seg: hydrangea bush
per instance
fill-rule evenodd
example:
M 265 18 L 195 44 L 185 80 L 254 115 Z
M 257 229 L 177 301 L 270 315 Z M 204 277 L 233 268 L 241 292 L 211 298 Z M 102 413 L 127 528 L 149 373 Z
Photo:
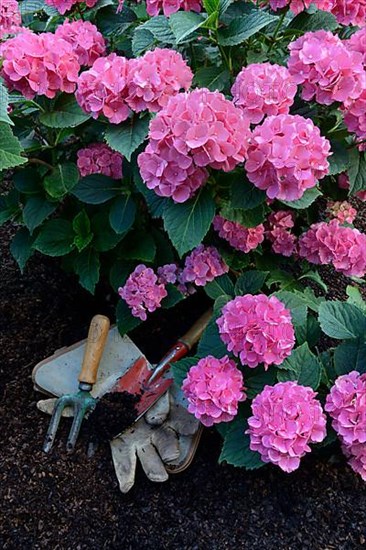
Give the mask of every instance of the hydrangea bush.
M 366 0 L 140 0 L 2 0 L 0 10 L 0 223 L 12 221 L 17 230 L 10 248 L 22 271 L 35 251 L 59 259 L 65 269 L 76 275 L 85 290 L 94 293 L 100 281 L 114 290 L 118 328 L 123 335 L 162 308 L 172 307 L 196 293 L 206 294 L 212 301 L 212 318 L 193 355 L 174 364 L 174 377 L 186 396 L 188 410 L 206 426 L 215 426 L 223 438 L 221 461 L 251 469 L 270 463 L 290 473 L 313 448 L 338 441 L 351 467 L 366 481 L 366 307 L 361 291 L 366 269 L 366 241 L 358 211 L 366 196 Z M 326 300 L 327 288 L 319 270 L 322 265 L 348 279 L 347 302 Z

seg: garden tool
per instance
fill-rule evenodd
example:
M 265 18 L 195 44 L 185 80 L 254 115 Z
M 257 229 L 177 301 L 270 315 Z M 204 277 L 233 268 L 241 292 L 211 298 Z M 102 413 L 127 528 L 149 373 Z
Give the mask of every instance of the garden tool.
M 52 448 L 63 410 L 66 407 L 72 407 L 74 412 L 74 418 L 68 438 L 66 447 L 68 452 L 73 451 L 81 426 L 84 416 L 95 408 L 96 404 L 96 400 L 90 393 L 97 378 L 98 369 L 108 335 L 110 324 L 108 317 L 97 315 L 92 318 L 85 348 L 81 371 L 78 378 L 79 382 L 79 390 L 77 393 L 64 395 L 56 401 L 44 444 L 43 450 L 48 453 Z

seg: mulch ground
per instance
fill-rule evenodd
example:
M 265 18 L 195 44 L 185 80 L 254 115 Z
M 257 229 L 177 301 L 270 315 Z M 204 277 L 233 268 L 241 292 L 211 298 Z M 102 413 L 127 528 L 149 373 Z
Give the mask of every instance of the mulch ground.
M 216 463 L 221 448 L 215 431 L 206 430 L 194 462 L 188 470 L 161 484 L 149 483 L 139 469 L 135 486 L 127 496 L 120 493 L 114 474 L 108 447 L 101 444 L 91 459 L 86 456 L 87 438 L 83 433 L 73 456 L 67 456 L 64 449 L 68 427 L 63 423 L 53 454 L 47 456 L 41 450 L 48 420 L 35 408 L 39 396 L 32 388 L 31 371 L 35 364 L 61 346 L 70 344 L 85 336 L 91 315 L 97 312 L 111 314 L 113 304 L 82 292 L 75 281 L 64 274 L 54 261 L 36 257 L 22 277 L 7 251 L 11 227 L 0 229 L 1 268 L 0 272 L 0 546 L 4 549 L 109 549 L 251 549 L 255 550 L 342 549 L 360 548 L 366 544 L 366 485 L 348 468 L 337 447 L 304 459 L 301 470 L 289 476 L 270 466 L 253 473 Z M 192 310 L 198 316 L 205 304 L 193 299 L 179 310 L 156 316 L 145 328 L 133 334 L 134 339 L 154 361 L 188 325 Z

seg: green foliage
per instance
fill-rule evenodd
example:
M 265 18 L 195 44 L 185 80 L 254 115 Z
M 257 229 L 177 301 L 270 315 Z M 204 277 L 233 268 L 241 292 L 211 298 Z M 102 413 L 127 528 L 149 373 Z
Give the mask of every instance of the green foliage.
M 305 343 L 293 350 L 292 354 L 279 366 L 278 376 L 278 381 L 282 382 L 290 380 L 295 380 L 302 385 L 311 387 L 315 390 L 319 387 L 321 376 L 321 364 L 316 356 L 311 351 L 307 343 Z
M 345 341 L 337 347 L 334 352 L 334 367 L 337 375 L 343 375 L 355 370 L 361 373 L 366 373 L 366 343 L 361 339 Z
M 366 333 L 366 316 L 359 308 L 351 304 L 338 301 L 334 301 L 332 302 L 325 302 L 320 305 L 319 310 L 319 320 L 321 328 L 326 335 L 336 339 L 345 339 L 364 338 Z
M 40 122 L 46 126 L 51 128 L 55 128 L 59 129 L 64 128 L 75 128 L 90 119 L 90 115 L 87 114 L 81 109 L 72 95 L 60 95 L 56 101 L 54 107 L 51 111 L 43 112 L 40 116 Z
M 0 171 L 8 169 L 13 168 L 26 163 L 27 159 L 21 156 L 22 152 L 22 148 L 20 144 L 18 139 L 13 135 L 10 125 L 4 122 L 0 122 Z
M 241 418 L 239 418 L 230 423 L 230 426 L 225 435 L 223 446 L 219 459 L 220 463 L 225 462 L 228 464 L 238 467 L 243 467 L 249 470 L 257 469 L 265 465 L 261 460 L 259 453 L 250 450 L 250 442 L 249 435 L 245 434 L 247 427 L 247 422 Z
M 249 270 L 242 274 L 238 279 L 235 286 L 235 291 L 236 295 L 255 294 L 259 292 L 262 288 L 265 282 L 269 272 L 257 271 Z
M 365 152 L 359 152 L 355 149 L 353 149 L 350 154 L 350 163 L 348 172 L 349 176 L 350 184 L 350 191 L 353 195 L 359 191 L 366 190 L 366 156 Z
M 175 384 L 180 388 L 181 388 L 184 379 L 185 379 L 190 368 L 198 363 L 199 359 L 198 357 L 187 357 L 175 362 L 171 366 L 171 372 L 173 375 Z
M 136 150 L 145 140 L 148 132 L 149 124 L 149 116 L 145 116 L 137 119 L 133 117 L 124 122 L 119 125 L 110 125 L 105 134 L 105 138 L 108 145 L 113 149 L 124 155 L 129 162 L 132 155 Z
M 98 205 L 106 202 L 120 194 L 122 190 L 121 186 L 114 179 L 98 174 L 94 174 L 80 179 L 76 186 L 73 188 L 72 193 L 76 197 L 82 202 L 87 204 Z

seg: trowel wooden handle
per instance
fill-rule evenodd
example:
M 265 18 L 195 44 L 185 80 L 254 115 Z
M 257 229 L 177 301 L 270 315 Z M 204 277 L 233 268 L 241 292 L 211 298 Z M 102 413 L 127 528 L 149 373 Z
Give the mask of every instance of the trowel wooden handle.
M 183 342 L 190 350 L 196 342 L 197 343 L 212 317 L 213 311 L 211 308 L 205 312 L 194 324 L 188 331 L 186 334 L 179 338 L 179 342 Z
M 100 315 L 95 315 L 91 321 L 88 334 L 81 371 L 79 377 L 79 382 L 87 383 L 92 385 L 96 382 L 98 369 L 108 335 L 110 325 L 110 321 L 106 316 Z

